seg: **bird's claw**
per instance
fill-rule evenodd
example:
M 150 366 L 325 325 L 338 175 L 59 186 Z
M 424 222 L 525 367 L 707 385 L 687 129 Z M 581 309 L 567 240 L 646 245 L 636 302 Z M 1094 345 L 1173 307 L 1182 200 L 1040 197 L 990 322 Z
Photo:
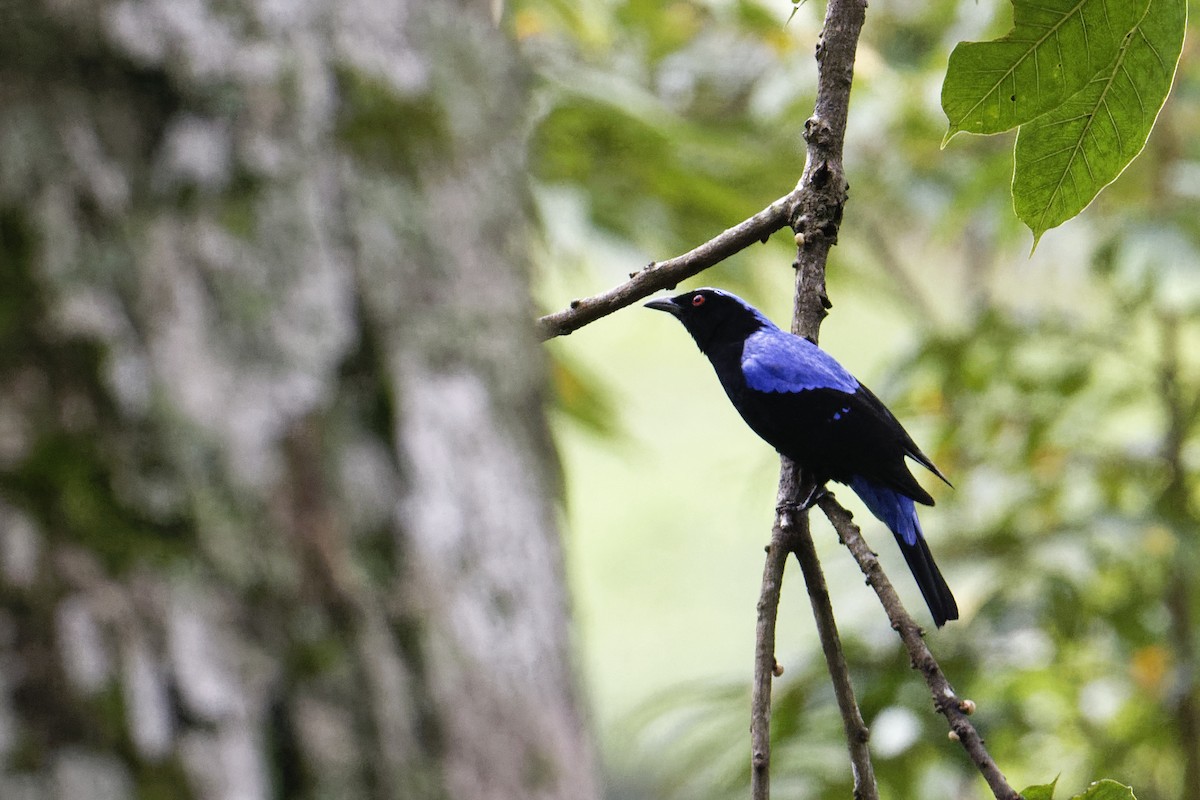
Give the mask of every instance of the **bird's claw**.
M 813 507 L 824 497 L 829 494 L 824 485 L 817 485 L 812 487 L 802 501 L 798 503 L 783 503 L 776 506 L 776 513 L 780 515 L 791 513 L 801 513 L 809 510 Z
M 829 494 L 824 484 L 819 484 L 812 487 L 808 494 L 799 506 L 799 510 L 806 511 L 810 509 L 818 503 L 821 499 Z

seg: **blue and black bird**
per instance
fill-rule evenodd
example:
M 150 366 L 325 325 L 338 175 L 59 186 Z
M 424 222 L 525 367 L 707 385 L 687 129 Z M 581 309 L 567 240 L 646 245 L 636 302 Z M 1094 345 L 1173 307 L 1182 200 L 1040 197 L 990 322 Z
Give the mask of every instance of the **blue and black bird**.
M 827 481 L 833 480 L 850 486 L 872 512 L 892 530 L 938 627 L 959 616 L 957 604 L 924 539 L 914 502 L 933 506 L 933 499 L 911 475 L 905 459 L 912 458 L 949 484 L 947 479 L 920 449 L 885 405 L 831 356 L 806 339 L 780 329 L 755 308 L 733 294 L 718 289 L 702 288 L 645 304 L 650 308 L 665 311 L 679 319 L 711 362 L 726 393 L 750 428 L 779 452 L 793 460 L 815 481 L 813 493 L 804 503 L 811 504 Z

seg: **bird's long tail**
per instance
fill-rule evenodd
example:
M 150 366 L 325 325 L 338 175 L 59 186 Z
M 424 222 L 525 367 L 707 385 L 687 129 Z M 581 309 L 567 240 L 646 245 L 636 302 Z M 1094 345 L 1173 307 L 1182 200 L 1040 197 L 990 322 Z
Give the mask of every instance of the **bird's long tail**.
M 922 532 L 914 501 L 910 498 L 891 489 L 880 486 L 860 477 L 856 477 L 848 484 L 863 501 L 871 512 L 892 530 L 908 565 L 933 616 L 936 626 L 941 627 L 948 620 L 958 619 L 959 614 L 956 602 L 930 551 Z

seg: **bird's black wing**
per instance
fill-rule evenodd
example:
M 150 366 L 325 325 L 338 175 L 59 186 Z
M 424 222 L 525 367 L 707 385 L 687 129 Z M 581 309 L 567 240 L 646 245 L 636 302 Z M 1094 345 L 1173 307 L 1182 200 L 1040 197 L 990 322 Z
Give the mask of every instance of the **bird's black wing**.
M 932 498 L 910 474 L 904 457 L 910 456 L 942 477 L 883 403 L 830 356 L 807 340 L 772 328 L 761 328 L 744 339 L 711 346 L 706 351 L 731 401 L 752 429 L 780 452 L 796 461 L 822 482 L 831 479 L 848 484 L 856 475 L 890 488 L 924 504 L 933 504 Z
M 904 454 L 914 459 L 948 485 L 953 486 L 950 482 L 932 461 L 916 444 L 901 424 L 884 404 L 865 385 L 859 384 L 859 392 L 866 403 L 874 409 L 876 413 L 884 418 L 884 424 L 889 426 L 900 438 Z
M 923 504 L 932 505 L 934 500 L 913 477 L 904 460 L 909 455 L 941 476 L 928 458 L 922 453 L 895 418 L 870 391 L 861 385 L 852 393 L 829 389 L 809 389 L 797 392 L 761 392 L 746 388 L 730 393 L 731 399 L 750 427 L 779 451 L 810 471 L 821 481 L 830 479 L 847 484 L 858 475 L 895 490 Z

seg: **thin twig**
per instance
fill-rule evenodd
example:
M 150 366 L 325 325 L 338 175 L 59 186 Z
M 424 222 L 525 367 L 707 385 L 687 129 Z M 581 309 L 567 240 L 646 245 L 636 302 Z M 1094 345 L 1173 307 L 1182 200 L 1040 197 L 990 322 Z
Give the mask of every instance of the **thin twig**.
M 768 800 L 770 792 L 770 727 L 772 678 L 779 674 L 775 652 L 775 629 L 780 596 L 780 587 L 788 554 L 795 553 L 803 573 L 839 708 L 842 714 L 854 779 L 854 800 L 879 800 L 868 746 L 869 732 L 856 702 L 827 589 L 808 526 L 808 514 L 793 511 L 802 496 L 802 481 L 796 465 L 785 457 L 782 461 L 777 513 L 767 554 L 759 602 L 756 635 L 755 675 L 752 692 L 751 737 L 751 800 Z
M 768 207 L 685 254 L 660 262 L 654 262 L 630 276 L 630 280 L 601 294 L 589 298 L 573 300 L 568 308 L 539 318 L 536 323 L 539 336 L 543 340 L 567 334 L 663 289 L 672 289 L 679 283 L 718 263 L 757 242 L 765 242 L 772 233 L 788 225 L 799 191 L 795 191 L 775 201 Z
M 789 542 L 799 564 L 805 581 L 819 637 L 841 716 L 851 763 L 854 784 L 853 793 L 854 800 L 879 800 L 868 744 L 869 730 L 858 707 L 833 612 L 828 590 L 812 538 L 808 513 L 796 513 L 791 510 L 807 493 L 799 471 L 789 459 L 783 459 L 780 482 L 778 525 L 785 531 L 792 530 Z
M 924 641 L 922 630 L 906 611 L 876 556 L 862 537 L 850 514 L 830 493 L 819 499 L 818 504 L 833 525 L 843 543 L 855 558 L 868 583 L 878 596 L 893 627 L 898 633 L 909 654 L 913 668 L 922 673 L 932 696 L 936 710 L 945 716 L 951 730 L 981 773 L 997 800 L 1020 800 L 1020 794 L 1010 786 L 984 746 L 983 741 L 967 716 L 967 706 L 959 699 Z
M 771 688 L 776 668 L 775 645 L 775 631 L 782 579 L 788 555 L 792 551 L 791 537 L 794 529 L 784 528 L 778 515 L 767 551 L 757 610 L 755 665 L 751 704 L 751 796 L 753 800 L 769 800 Z

